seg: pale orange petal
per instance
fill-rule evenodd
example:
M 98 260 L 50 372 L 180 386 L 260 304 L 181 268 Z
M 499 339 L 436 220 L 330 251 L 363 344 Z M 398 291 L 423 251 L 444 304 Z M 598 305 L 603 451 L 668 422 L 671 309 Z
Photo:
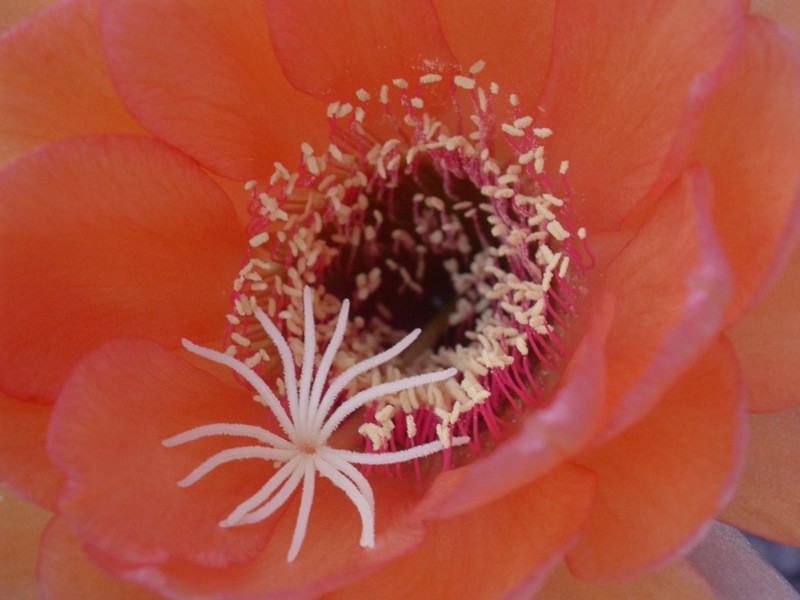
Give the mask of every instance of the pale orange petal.
M 38 571 L 39 588 L 42 600 L 85 600 L 90 599 L 139 600 L 158 600 L 161 596 L 133 584 L 114 578 L 103 571 L 86 557 L 77 537 L 62 518 L 54 517 L 48 525 L 41 540 L 41 554 Z
M 53 405 L 31 401 L 24 401 L 12 398 L 0 392 L 0 473 L 0 480 L 39 505 L 54 509 L 57 497 L 63 486 L 64 479 L 51 463 L 46 453 L 46 434 Z
M 745 385 L 748 391 L 748 408 L 755 412 L 780 410 L 800 403 L 800 352 L 796 351 L 800 336 L 800 247 L 794 253 L 780 279 L 759 303 L 734 324 L 728 332 L 741 365 Z
M 751 0 L 751 11 L 756 14 L 760 14 L 768 17 L 772 19 L 781 26 L 786 28 L 791 32 L 794 37 L 795 41 L 800 42 L 800 4 L 795 0 Z
M 684 560 L 665 568 L 619 582 L 591 582 L 578 579 L 572 576 L 564 565 L 554 570 L 542 591 L 536 596 L 536 600 L 714 600 L 719 600 L 705 580 Z
M 54 3 L 57 0 L 4 0 L 0 5 L 0 32 L 10 28 Z
M 723 520 L 753 533 L 789 544 L 800 545 L 800 524 L 797 519 L 800 501 L 800 407 L 767 414 L 750 416 L 750 440 L 748 445 L 745 466 L 735 497 L 722 513 Z
M 51 513 L 25 501 L 0 486 L 0 597 L 5 599 L 22 600 L 36 600 L 38 596 L 36 589 L 36 565 L 40 538 L 47 523 L 51 517 Z

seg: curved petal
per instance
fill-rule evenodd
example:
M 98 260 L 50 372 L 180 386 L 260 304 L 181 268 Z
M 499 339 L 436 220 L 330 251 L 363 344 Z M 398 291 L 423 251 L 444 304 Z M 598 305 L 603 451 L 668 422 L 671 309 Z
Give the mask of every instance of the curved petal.
M 47 526 L 42 537 L 38 571 L 39 590 L 42 600 L 84 600 L 88 598 L 111 598 L 129 600 L 157 600 L 162 597 L 134 584 L 116 579 L 104 572 L 89 560 L 84 553 L 76 536 L 63 518 L 54 517 Z
M 750 8 L 753 13 L 764 15 L 772 19 L 780 25 L 787 28 L 793 34 L 795 41 L 800 42 L 800 5 L 794 0 L 752 0 Z
M 612 312 L 610 301 L 597 311 L 588 332 L 579 345 L 565 370 L 563 381 L 549 405 L 526 416 L 515 433 L 501 443 L 492 452 L 455 473 L 451 489 L 441 497 L 439 505 L 430 513 L 440 518 L 462 513 L 498 499 L 516 489 L 535 480 L 544 473 L 573 456 L 587 444 L 605 414 L 605 374 L 606 370 L 605 347 Z
M 712 226 L 709 207 L 711 196 L 710 182 L 703 170 L 695 168 L 690 170 L 666 192 L 635 236 L 611 264 L 600 280 L 616 299 L 615 318 L 608 336 L 607 359 L 609 364 L 608 394 L 613 410 L 601 439 L 609 439 L 647 413 L 681 372 L 699 355 L 717 334 L 730 291 L 730 273 Z
M 611 442 L 595 450 L 579 462 L 596 472 L 598 479 L 597 496 L 589 522 L 580 541 L 566 556 L 571 573 L 581 578 L 612 578 L 637 573 L 669 559 L 693 542 L 730 496 L 743 458 L 744 444 L 744 399 L 740 389 L 734 356 L 728 344 L 719 343 L 678 381 L 648 416 Z
M 732 342 L 739 360 L 748 394 L 748 409 L 755 412 L 780 410 L 800 403 L 800 355 L 797 351 L 797 342 L 800 338 L 800 248 L 798 246 L 780 279 L 759 303 L 734 324 L 727 333 Z
M 36 562 L 38 554 L 39 541 L 46 524 L 51 517 L 51 513 L 24 501 L 0 487 L 0 597 L 18 600 L 34 600 L 38 598 L 36 591 Z
M 727 600 L 751 600 L 755 598 L 768 598 L 772 600 L 798 600 L 800 596 L 774 569 L 763 561 L 739 532 L 716 522 L 705 540 L 694 550 L 689 559 L 694 568 L 706 579 L 720 598 Z
M 269 178 L 275 160 L 284 161 L 292 169 L 300 158 L 300 144 L 305 140 L 318 147 L 328 139 L 324 104 L 293 89 L 285 80 L 270 45 L 262 0 L 241 0 L 233 6 L 226 0 L 111 0 L 102 3 L 101 22 L 103 44 L 112 78 L 125 105 L 149 131 L 188 154 L 217 174 L 241 181 L 257 178 Z
M 47 456 L 45 447 L 48 423 L 52 410 L 52 405 L 17 400 L 0 393 L 0 475 L 0 480 L 39 505 L 54 509 L 57 496 L 64 484 L 64 479 L 56 470 Z
M 50 8 L 0 38 L 0 112 L 3 116 L 0 126 L 0 165 L 44 143 L 77 135 L 108 132 L 137 133 L 142 131 L 117 98 L 106 70 L 100 45 L 96 0 L 71 0 Z
M 530 112 L 535 109 L 544 84 L 549 66 L 553 34 L 555 6 L 553 0 L 498 0 L 488 3 L 481 0 L 434 0 L 445 38 L 459 61 L 465 68 L 480 60 L 486 60 L 486 74 L 493 81 L 498 82 L 502 94 L 516 93 L 519 97 L 522 110 Z
M 24 157 L 0 173 L 0 279 L 4 291 L 0 297 L 0 314 L 15 315 L 0 322 L 0 388 L 17 397 L 41 396 L 53 399 L 71 366 L 84 353 L 104 340 L 117 335 L 142 335 L 176 346 L 183 335 L 201 341 L 220 337 L 229 303 L 229 289 L 247 242 L 229 199 L 198 165 L 160 142 L 132 136 L 94 136 L 57 142 Z
M 575 539 L 590 509 L 594 483 L 592 476 L 584 470 L 571 465 L 563 465 L 551 473 L 491 503 L 457 517 L 429 522 L 425 541 L 411 553 L 400 558 L 353 585 L 345 587 L 325 598 L 338 599 L 375 597 L 377 592 L 382 600 L 400 599 L 467 598 L 474 600 L 518 597 L 520 588 L 524 588 L 529 599 L 542 582 L 554 563 Z M 448 561 L 456 561 L 451 567 L 445 566 Z M 482 553 L 481 548 L 492 549 Z
M 705 580 L 686 561 L 680 561 L 666 568 L 623 581 L 611 582 L 583 581 L 572 576 L 564 566 L 557 568 L 547 582 L 543 590 L 536 596 L 536 600 L 642 600 L 647 599 L 670 600 L 720 600 Z
M 86 547 L 129 563 L 152 564 L 178 557 L 216 568 L 254 558 L 268 542 L 272 521 L 246 527 L 222 528 L 217 524 L 242 501 L 257 491 L 274 470 L 271 464 L 258 460 L 238 460 L 223 466 L 191 487 L 181 488 L 176 484 L 212 455 L 223 449 L 252 444 L 222 435 L 168 448 L 161 441 L 198 426 L 216 423 L 240 423 L 268 426 L 264 407 L 251 400 L 251 393 L 230 386 L 147 340 L 128 338 L 107 342 L 88 354 L 73 370 L 54 408 L 48 441 L 49 456 L 69 482 L 59 500 L 59 510 Z
M 710 173 L 714 184 L 715 200 L 713 211 L 715 225 L 733 269 L 734 283 L 733 295 L 726 317 L 728 323 L 734 320 L 776 274 L 776 264 L 782 264 L 800 227 L 800 75 L 800 54 L 773 24 L 764 19 L 750 17 L 747 22 L 744 54 L 733 75 L 711 99 L 691 157 L 703 163 Z
M 800 505 L 800 470 L 797 465 L 800 454 L 800 408 L 793 408 L 788 410 L 761 415 L 750 415 L 750 439 L 744 468 L 736 495 L 733 500 L 722 512 L 722 520 L 758 535 L 794 545 L 800 545 L 800 525 L 797 518 L 797 512 Z
M 360 87 L 374 93 L 384 84 L 391 84 L 393 79 L 402 78 L 413 84 L 424 73 L 455 69 L 457 62 L 443 36 L 435 10 L 429 0 L 383 0 L 379 2 L 363 2 L 359 0 L 265 0 L 270 37 L 286 78 L 299 90 L 325 100 L 349 100 Z
M 706 99 L 718 84 L 734 56 L 741 30 L 741 12 L 736 0 L 685 0 L 670 2 L 631 0 L 611 3 L 600 0 L 557 3 L 552 64 L 543 101 L 545 124 L 555 132 L 548 142 L 548 155 L 570 161 L 569 179 L 574 192 L 575 222 L 594 232 L 614 228 L 642 196 L 657 197 L 679 172 Z

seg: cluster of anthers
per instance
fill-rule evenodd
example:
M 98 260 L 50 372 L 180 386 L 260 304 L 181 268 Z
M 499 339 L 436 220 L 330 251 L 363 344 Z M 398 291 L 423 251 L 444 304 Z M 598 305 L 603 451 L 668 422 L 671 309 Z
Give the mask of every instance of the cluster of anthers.
M 421 330 L 414 330 L 390 348 L 345 370 L 324 389 L 333 360 L 343 340 L 350 302 L 343 302 L 334 333 L 315 372 L 316 337 L 311 288 L 306 287 L 303 292 L 305 325 L 303 359 L 299 383 L 296 377 L 296 366 L 288 342 L 267 315 L 258 307 L 254 313 L 265 332 L 273 341 L 282 360 L 288 408 L 288 414 L 272 390 L 252 369 L 234 357 L 183 340 L 184 347 L 192 353 L 230 368 L 252 386 L 275 416 L 284 436 L 251 424 L 218 423 L 200 426 L 163 440 L 163 446 L 170 447 L 212 436 L 231 436 L 255 439 L 262 444 L 225 449 L 207 459 L 177 484 L 182 487 L 190 486 L 221 465 L 235 460 L 258 459 L 282 464 L 261 489 L 234 509 L 219 525 L 227 527 L 257 523 L 267 518 L 287 502 L 295 490 L 302 484 L 300 507 L 287 559 L 290 563 L 297 557 L 305 537 L 313 500 L 316 474 L 325 477 L 346 494 L 358 510 L 362 522 L 361 547 L 373 547 L 375 543 L 375 500 L 370 484 L 354 465 L 384 465 L 402 463 L 434 454 L 446 447 L 439 440 L 397 452 L 365 453 L 331 447 L 329 441 L 332 434 L 347 417 L 365 405 L 382 396 L 451 378 L 457 371 L 453 368 L 409 377 L 372 386 L 357 393 L 340 404 L 332 411 L 337 398 L 354 378 L 396 357 L 416 339 Z M 455 437 L 451 445 L 462 445 L 470 440 L 466 437 Z
M 446 445 L 453 434 L 469 435 L 476 446 L 485 427 L 495 436 L 506 427 L 504 416 L 510 406 L 516 413 L 541 405 L 565 351 L 561 336 L 581 294 L 578 283 L 589 255 L 584 228 L 572 229 L 567 216 L 567 160 L 548 170 L 544 141 L 554 133 L 523 112 L 519 98 L 511 93 L 501 111 L 508 120 L 499 124 L 494 106 L 504 101 L 495 82 L 480 84 L 484 61 L 478 61 L 464 74 L 448 79 L 437 73 L 423 74 L 416 83 L 397 78 L 374 94 L 360 88 L 351 102 L 333 102 L 328 108 L 331 143 L 320 155 L 303 143 L 298 170 L 292 172 L 279 162 L 266 186 L 250 180 L 244 187 L 251 192 L 250 248 L 235 283 L 226 354 L 237 357 L 283 389 L 283 383 L 270 360 L 273 349 L 252 321 L 257 305 L 298 338 L 302 330 L 301 291 L 306 284 L 314 287 L 318 332 L 328 340 L 343 298 L 350 298 L 358 314 L 344 338 L 333 369 L 339 371 L 392 345 L 413 327 L 423 326 L 421 338 L 404 356 L 352 381 L 349 392 L 382 381 L 390 381 L 437 366 L 458 368 L 459 377 L 378 399 L 365 413 L 360 431 L 375 452 L 406 448 L 437 438 Z M 299 340 L 289 340 L 295 358 L 303 353 Z M 439 118 L 426 111 L 435 96 Z M 441 109 L 442 98 L 452 98 L 452 109 Z

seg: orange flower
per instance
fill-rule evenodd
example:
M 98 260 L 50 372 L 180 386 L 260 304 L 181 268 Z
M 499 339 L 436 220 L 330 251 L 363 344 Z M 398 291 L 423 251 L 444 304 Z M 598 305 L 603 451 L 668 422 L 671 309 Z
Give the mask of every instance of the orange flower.
M 3 320 L 0 324 L 0 478 L 39 507 L 6 498 L 5 540 L 26 549 L 3 564 L 32 559 L 38 535 L 38 585 L 43 597 L 333 597 L 604 598 L 751 596 L 755 585 L 781 591 L 779 582 L 721 524 L 689 555 L 715 518 L 786 543 L 800 543 L 797 518 L 795 317 L 798 258 L 789 259 L 796 233 L 800 142 L 800 77 L 797 46 L 771 21 L 744 13 L 736 0 L 481 3 L 476 0 L 298 1 L 146 0 L 70 0 L 52 7 L 7 32 L 0 41 L 0 105 L 3 111 L 0 241 Z M 414 466 L 355 466 L 406 461 Z

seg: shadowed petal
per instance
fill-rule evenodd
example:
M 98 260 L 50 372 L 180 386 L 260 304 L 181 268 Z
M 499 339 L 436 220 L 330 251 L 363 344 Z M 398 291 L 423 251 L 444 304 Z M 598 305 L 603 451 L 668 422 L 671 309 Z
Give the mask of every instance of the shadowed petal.
M 56 517 L 49 522 L 42 538 L 38 572 L 38 582 L 42 600 L 85 600 L 89 598 L 104 598 L 122 600 L 158 600 L 161 596 L 133 584 L 112 577 L 87 558 L 77 537 L 62 518 Z
M 0 474 L 1 480 L 37 504 L 54 509 L 57 496 L 64 483 L 64 479 L 51 463 L 45 449 L 48 422 L 52 411 L 52 405 L 30 401 L 23 401 L 0 394 Z
M 536 600 L 645 600 L 649 599 L 668 600 L 720 600 L 707 583 L 686 561 L 680 561 L 666 568 L 622 581 L 607 582 L 583 581 L 572 576 L 565 566 L 555 569 L 542 591 L 536 596 Z
M 745 385 L 748 391 L 748 409 L 754 412 L 762 412 L 780 410 L 800 403 L 800 387 L 797 382 L 800 371 L 800 354 L 797 350 L 797 343 L 800 338 L 800 246 L 794 253 L 781 277 L 763 299 L 728 330 L 728 334 L 733 344 L 742 369 Z
M 25 501 L 0 487 L 0 597 L 17 600 L 36 600 L 36 563 L 40 538 L 46 524 L 51 517 L 51 513 Z
M 797 466 L 800 454 L 800 408 L 786 410 L 767 414 L 750 416 L 750 440 L 748 445 L 745 465 L 736 495 L 731 503 L 723 510 L 722 519 L 747 531 L 792 545 L 800 545 L 800 525 L 797 518 L 800 501 L 800 471 Z

